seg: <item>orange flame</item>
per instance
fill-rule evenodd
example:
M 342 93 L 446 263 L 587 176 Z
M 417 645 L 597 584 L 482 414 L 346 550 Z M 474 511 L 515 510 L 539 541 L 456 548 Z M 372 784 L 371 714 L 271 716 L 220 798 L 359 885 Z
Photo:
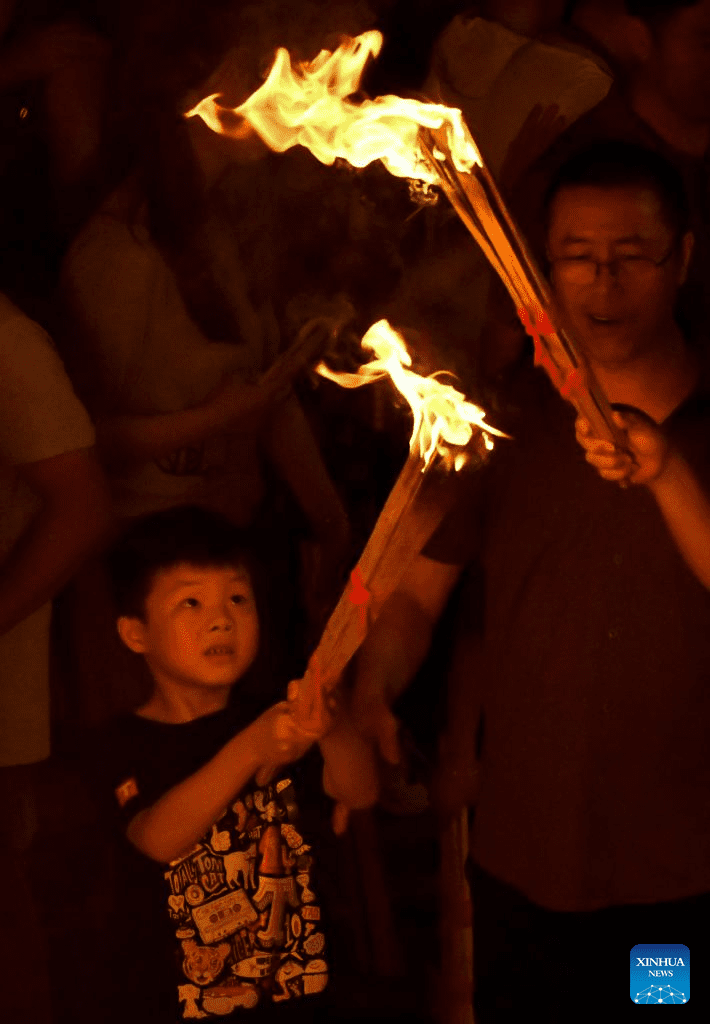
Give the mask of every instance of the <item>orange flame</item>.
M 481 430 L 485 446 L 490 450 L 494 446 L 491 435 L 508 436 L 486 423 L 484 411 L 472 403 L 466 401 L 463 394 L 450 385 L 444 384 L 433 375 L 425 378 L 409 369 L 412 361 L 401 335 L 393 329 L 386 319 L 371 326 L 362 340 L 362 346 L 375 354 L 375 359 L 361 366 L 356 373 L 336 373 L 320 362 L 316 369 L 319 374 L 347 388 L 359 387 L 388 376 L 412 408 L 414 422 L 410 445 L 419 444 L 420 454 L 426 467 L 436 451 L 447 458 L 453 458 L 454 468 L 459 469 L 465 464 L 466 458 L 462 451 L 452 453 L 448 445 L 463 449 L 471 439 L 475 427 Z
M 200 116 L 214 132 L 240 138 L 247 121 L 269 147 L 280 153 L 300 143 L 324 164 L 330 165 L 339 157 L 360 168 L 380 159 L 393 175 L 435 184 L 440 182 L 419 142 L 419 128 L 443 129 L 456 170 L 468 172 L 483 162 L 458 109 L 390 96 L 354 103 L 350 98 L 357 92 L 367 60 L 379 53 L 384 37 L 376 30 L 345 40 L 334 52 L 322 50 L 313 61 L 293 64 L 287 50 L 280 47 L 265 83 L 236 109 L 219 106 L 217 93 L 205 98 L 185 115 Z M 418 444 L 426 468 L 436 451 L 460 469 L 466 462 L 465 448 L 478 427 L 488 450 L 493 447 L 492 435 L 507 436 L 485 423 L 485 413 L 454 388 L 432 377 L 423 377 L 410 370 L 411 359 L 402 339 L 384 319 L 372 326 L 361 343 L 377 357 L 359 369 L 357 374 L 335 373 L 321 363 L 317 372 L 345 387 L 358 387 L 388 375 L 411 406 L 415 418 L 410 445 Z
M 384 38 L 378 31 L 370 31 L 344 41 L 333 53 L 323 49 L 313 61 L 293 64 L 287 50 L 280 47 L 265 83 L 238 108 L 225 108 L 217 104 L 218 94 L 207 96 L 185 115 L 199 116 L 217 133 L 238 136 L 245 118 L 271 149 L 281 152 L 299 144 L 309 149 L 318 160 L 328 165 L 340 157 L 359 168 L 380 159 L 393 175 L 435 184 L 439 179 L 430 167 L 418 141 L 419 127 L 445 128 L 448 144 L 457 170 L 467 172 L 482 164 L 481 156 L 466 127 L 460 110 L 389 95 L 356 103 L 348 99 L 358 90 L 361 77 L 368 59 L 379 53 Z

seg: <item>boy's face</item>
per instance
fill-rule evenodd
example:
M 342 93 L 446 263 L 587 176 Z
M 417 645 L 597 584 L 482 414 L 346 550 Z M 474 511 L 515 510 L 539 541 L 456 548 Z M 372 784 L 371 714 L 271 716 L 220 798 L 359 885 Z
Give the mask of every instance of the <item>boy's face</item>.
M 199 567 L 183 563 L 157 573 L 145 604 L 145 619 L 123 618 L 119 621 L 119 631 L 125 643 L 133 650 L 144 655 L 158 687 L 163 690 L 228 688 L 246 672 L 256 657 L 259 640 L 259 622 L 249 574 L 241 567 Z

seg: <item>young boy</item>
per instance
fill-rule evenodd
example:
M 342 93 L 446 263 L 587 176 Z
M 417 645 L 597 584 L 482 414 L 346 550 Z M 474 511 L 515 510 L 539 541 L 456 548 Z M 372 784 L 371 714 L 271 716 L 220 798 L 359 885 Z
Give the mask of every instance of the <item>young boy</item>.
M 348 808 L 371 806 L 377 795 L 376 777 L 370 748 L 350 726 L 346 712 L 322 715 L 318 736 L 305 734 L 295 722 L 288 701 L 267 707 L 252 694 L 259 665 L 260 635 L 256 574 L 238 533 L 227 521 L 198 508 L 176 508 L 149 517 L 133 527 L 113 552 L 111 562 L 121 639 L 146 661 L 154 684 L 148 700 L 134 714 L 117 721 L 102 739 L 101 757 L 121 811 L 132 855 L 126 858 L 127 887 L 119 902 L 113 957 L 121 996 L 112 998 L 119 1019 L 162 1021 L 237 1017 L 252 1020 L 314 1021 L 324 1000 L 330 965 L 317 886 L 311 877 L 318 854 L 298 823 L 297 789 L 307 778 L 309 758 L 285 772 L 276 767 L 300 759 L 318 737 L 328 794 Z

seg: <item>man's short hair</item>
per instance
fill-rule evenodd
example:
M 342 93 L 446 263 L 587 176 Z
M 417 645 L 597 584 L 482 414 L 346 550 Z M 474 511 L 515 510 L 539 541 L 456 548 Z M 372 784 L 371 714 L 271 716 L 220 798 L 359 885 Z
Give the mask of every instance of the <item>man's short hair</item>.
M 690 219 L 689 207 L 683 180 L 677 169 L 659 153 L 636 144 L 619 141 L 601 141 L 573 155 L 558 170 L 545 193 L 544 206 L 545 223 L 548 228 L 551 208 L 558 193 L 566 188 L 589 186 L 603 188 L 629 187 L 648 188 L 658 197 L 666 223 L 678 238 L 689 229 Z
M 244 567 L 249 573 L 254 584 L 255 568 L 250 535 L 222 516 L 197 506 L 179 506 L 152 514 L 136 521 L 109 553 L 108 562 L 116 610 L 120 616 L 144 618 L 146 601 L 157 573 L 183 563 L 201 568 L 234 566 Z

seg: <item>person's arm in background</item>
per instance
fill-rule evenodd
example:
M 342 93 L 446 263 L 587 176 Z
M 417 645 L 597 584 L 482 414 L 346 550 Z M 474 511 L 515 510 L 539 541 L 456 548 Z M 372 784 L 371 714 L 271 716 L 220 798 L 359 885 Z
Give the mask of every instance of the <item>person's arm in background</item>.
M 160 268 L 160 257 L 153 246 L 135 238 L 130 227 L 121 220 L 119 203 L 117 212 L 96 217 L 88 240 L 81 237 L 68 253 L 63 265 L 61 285 L 66 323 L 62 349 L 77 390 L 91 412 L 96 426 L 97 446 L 102 462 L 110 469 L 120 469 L 167 456 L 177 450 L 267 415 L 288 397 L 294 370 L 288 365 L 270 374 L 264 383 L 245 384 L 236 373 L 229 373 L 204 399 L 187 408 L 166 412 L 135 412 L 129 408 L 144 359 L 145 339 L 149 331 L 153 295 Z M 185 313 L 183 329 L 194 335 L 195 327 Z
M 396 590 L 386 602 L 368 635 L 358 656 L 352 705 L 353 717 L 358 730 L 367 738 L 376 742 L 384 758 L 392 763 L 398 762 L 397 721 L 390 709 L 396 699 L 409 685 L 429 650 L 434 627 L 443 611 L 452 590 L 461 572 L 461 566 L 439 563 L 420 554 L 407 572 Z
M 578 441 L 585 450 L 587 460 L 605 480 L 619 482 L 626 480 L 633 484 L 646 486 L 654 497 L 677 547 L 689 568 L 703 585 L 710 589 L 710 500 L 684 457 L 668 441 L 661 430 L 646 415 L 614 412 L 618 424 L 625 429 L 630 449 L 634 457 L 635 465 L 626 453 L 620 451 L 607 442 L 594 437 L 586 420 L 578 417 L 576 429 Z
M 110 499 L 94 450 L 95 433 L 87 413 L 74 393 L 62 363 L 45 331 L 0 295 L 0 456 L 6 472 L 16 475 L 11 507 L 21 519 L 0 566 L 0 632 L 6 631 L 47 602 L 67 582 L 85 558 L 95 551 L 108 534 L 111 522 Z
M 107 538 L 111 523 L 110 497 L 93 449 L 83 449 L 64 453 L 36 462 L 17 466 L 16 470 L 39 501 L 38 510 L 0 567 L 0 635 L 10 629 L 48 601 L 65 585 L 87 557 L 96 551 Z
M 148 414 L 96 414 L 97 446 L 106 465 L 119 467 L 164 457 L 180 448 L 198 443 L 216 434 L 227 431 L 243 422 L 264 416 L 271 411 L 278 416 L 278 406 L 284 402 L 290 390 L 290 379 L 271 378 L 266 385 L 242 383 L 236 375 L 229 375 L 203 402 L 176 412 Z

